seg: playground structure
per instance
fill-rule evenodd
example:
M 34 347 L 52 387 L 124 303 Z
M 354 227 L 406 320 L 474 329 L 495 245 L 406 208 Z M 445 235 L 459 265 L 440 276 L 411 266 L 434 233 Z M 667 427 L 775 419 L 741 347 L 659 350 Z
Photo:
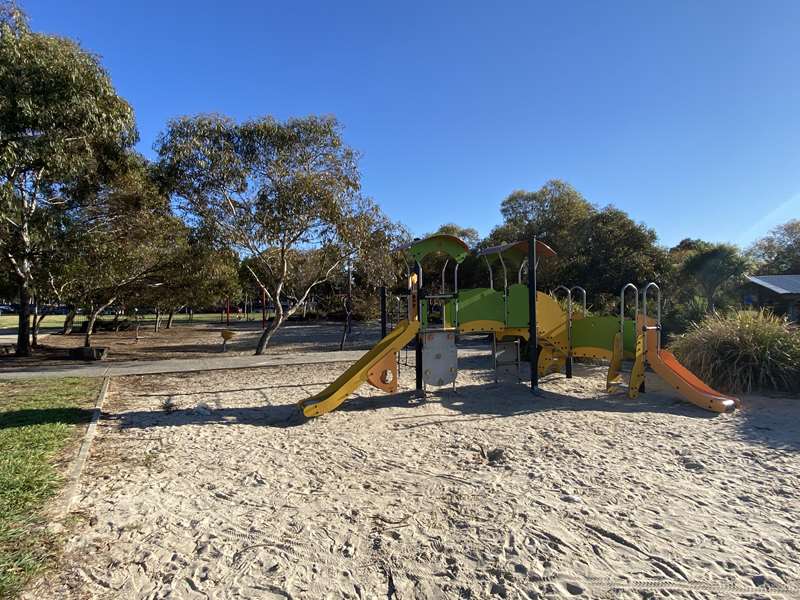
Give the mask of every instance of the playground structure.
M 386 295 L 381 296 L 382 321 L 384 337 L 358 361 L 321 392 L 298 403 L 307 417 L 318 416 L 335 409 L 363 384 L 368 383 L 388 393 L 397 391 L 399 352 L 414 340 L 416 391 L 423 396 L 428 386 L 455 385 L 458 371 L 456 340 L 459 334 L 483 333 L 491 335 L 496 377 L 501 372 L 520 371 L 520 340 L 530 341 L 531 387 L 535 392 L 540 377 L 562 371 L 570 378 L 575 357 L 608 360 L 607 391 L 613 393 L 624 390 L 632 400 L 645 390 L 645 374 L 648 367 L 686 400 L 702 408 L 716 412 L 731 411 L 738 403 L 738 399 L 715 391 L 679 363 L 673 354 L 661 347 L 661 291 L 656 283 L 648 283 L 640 292 L 633 283 L 626 284 L 621 291 L 619 316 L 590 316 L 586 308 L 586 291 L 580 287 L 558 286 L 550 295 L 537 290 L 536 273 L 539 260 L 555 256 L 552 248 L 537 240 L 516 242 L 485 249 L 475 254 L 485 261 L 489 274 L 489 288 L 458 289 L 458 268 L 469 253 L 467 245 L 457 237 L 441 234 L 412 242 L 398 249 L 413 259 L 413 273 L 409 270 L 406 316 L 386 335 Z M 425 257 L 437 253 L 447 255 L 441 273 L 441 294 L 424 294 L 421 263 Z M 626 318 L 625 303 L 631 291 L 634 296 L 634 319 Z M 446 272 L 451 260 L 454 264 L 452 291 L 447 291 Z M 494 272 L 498 263 L 502 273 L 503 289 L 495 289 Z M 573 310 L 573 293 L 581 294 L 581 309 Z M 648 316 L 648 302 L 655 305 L 655 317 Z M 564 292 L 566 309 L 554 296 Z M 509 284 L 509 271 L 516 276 L 516 283 Z M 523 271 L 527 271 L 527 281 L 523 283 Z

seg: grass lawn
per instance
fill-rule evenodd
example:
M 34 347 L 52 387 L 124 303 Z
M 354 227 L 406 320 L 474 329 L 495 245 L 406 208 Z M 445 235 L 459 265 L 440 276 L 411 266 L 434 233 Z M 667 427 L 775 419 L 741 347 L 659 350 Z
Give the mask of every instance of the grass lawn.
M 100 379 L 64 378 L 20 381 L 0 380 L 0 598 L 13 597 L 27 582 L 50 564 L 57 555 L 59 539 L 46 528 L 45 506 L 59 490 L 62 483 L 65 469 L 90 418 L 101 383 Z

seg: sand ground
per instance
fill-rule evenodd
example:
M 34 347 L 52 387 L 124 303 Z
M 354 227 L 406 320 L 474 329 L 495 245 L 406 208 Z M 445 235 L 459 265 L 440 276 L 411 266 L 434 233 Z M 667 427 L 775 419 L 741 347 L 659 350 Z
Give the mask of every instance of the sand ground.
M 83 480 L 63 565 L 29 592 L 28 598 L 689 598 L 800 598 L 800 401 L 752 398 L 737 414 L 716 416 L 653 390 L 636 401 L 604 394 L 604 367 L 580 367 L 572 381 L 556 374 L 543 381 L 543 396 L 533 397 L 524 385 L 492 382 L 488 356 L 473 353 L 461 360 L 458 392 L 442 389 L 421 402 L 412 399 L 413 368 L 401 370 L 401 393 L 389 397 L 367 386 L 337 412 L 306 422 L 293 403 L 315 392 L 341 372 L 342 364 L 136 377 L 114 380 Z

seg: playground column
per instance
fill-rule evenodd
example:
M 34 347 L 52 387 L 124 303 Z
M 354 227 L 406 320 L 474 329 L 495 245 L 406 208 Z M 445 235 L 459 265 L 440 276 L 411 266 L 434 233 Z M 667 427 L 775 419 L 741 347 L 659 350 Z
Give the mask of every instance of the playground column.
M 529 355 L 531 375 L 531 390 L 534 394 L 538 392 L 538 338 L 536 314 L 536 288 L 537 284 L 536 279 L 536 239 L 534 236 L 529 244 L 528 253 L 528 278 L 529 300 Z
M 381 339 L 385 338 L 387 334 L 387 316 L 386 293 L 386 287 L 381 285 L 380 290 L 380 295 L 381 335 Z
M 423 394 L 423 386 L 422 345 L 422 336 L 417 332 L 415 347 L 415 362 L 416 390 L 418 394 Z M 421 327 L 422 319 L 422 299 L 421 295 L 422 281 L 422 268 L 418 260 L 415 265 L 416 282 L 417 290 L 417 318 Z

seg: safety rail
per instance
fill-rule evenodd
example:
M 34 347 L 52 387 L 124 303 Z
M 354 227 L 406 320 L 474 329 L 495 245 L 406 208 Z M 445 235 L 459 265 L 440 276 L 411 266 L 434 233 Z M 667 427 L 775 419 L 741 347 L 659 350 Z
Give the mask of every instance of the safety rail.
M 587 315 L 587 294 L 585 289 L 577 285 L 570 288 L 570 295 L 575 290 L 581 292 L 582 296 L 582 312 L 584 317 L 588 316 Z
M 625 294 L 628 289 L 633 289 L 635 294 L 635 300 L 634 323 L 638 319 L 639 303 L 639 291 L 636 285 L 632 283 L 627 283 L 622 289 L 620 293 L 620 335 L 624 348 L 624 331 L 625 309 Z
M 642 329 L 645 336 L 645 347 L 647 347 L 647 336 L 649 331 L 659 331 L 657 338 L 657 352 L 660 353 L 661 345 L 661 341 L 660 330 L 662 329 L 661 324 L 661 291 L 659 286 L 655 282 L 651 282 L 646 285 L 642 291 L 642 304 L 643 324 Z M 648 325 L 647 318 L 647 309 L 648 291 L 653 287 L 656 291 L 656 301 L 657 317 L 655 326 Z

